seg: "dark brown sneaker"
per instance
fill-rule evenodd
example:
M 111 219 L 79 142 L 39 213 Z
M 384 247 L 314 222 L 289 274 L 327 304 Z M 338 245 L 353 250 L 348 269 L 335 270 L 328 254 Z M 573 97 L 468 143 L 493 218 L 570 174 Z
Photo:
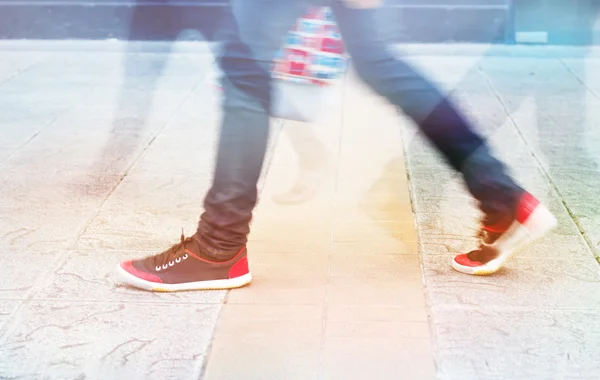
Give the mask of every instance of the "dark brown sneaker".
M 252 278 L 249 269 L 246 247 L 242 248 L 233 258 L 227 261 L 212 261 L 200 255 L 198 247 L 192 237 L 187 239 L 182 235 L 180 243 L 175 245 L 163 253 L 136 260 L 127 261 L 120 264 L 117 269 L 118 278 L 124 283 L 134 287 L 150 291 L 161 292 L 169 292 L 191 290 L 206 290 L 229 289 L 241 287 L 250 283 Z

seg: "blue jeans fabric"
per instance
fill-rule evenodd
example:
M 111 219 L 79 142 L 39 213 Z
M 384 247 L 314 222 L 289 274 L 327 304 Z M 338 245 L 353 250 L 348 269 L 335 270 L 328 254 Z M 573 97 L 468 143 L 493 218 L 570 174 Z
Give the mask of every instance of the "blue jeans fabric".
M 273 57 L 296 19 L 310 6 L 326 5 L 332 8 L 354 66 L 361 79 L 380 95 L 384 97 L 413 120 L 454 170 L 461 172 L 469 190 L 479 202 L 482 210 L 489 219 L 500 218 L 512 213 L 523 190 L 508 176 L 502 163 L 491 155 L 485 142 L 443 94 L 429 81 L 408 64 L 390 53 L 385 43 L 378 37 L 376 9 L 350 9 L 339 0 L 232 0 L 232 15 L 219 61 L 223 74 L 223 116 L 213 184 L 204 201 L 205 211 L 201 216 L 196 236 L 206 254 L 218 259 L 229 259 L 246 243 L 253 210 L 257 201 L 257 184 L 262 168 L 269 135 L 270 87 L 270 70 Z M 375 124 L 364 127 L 377 129 Z

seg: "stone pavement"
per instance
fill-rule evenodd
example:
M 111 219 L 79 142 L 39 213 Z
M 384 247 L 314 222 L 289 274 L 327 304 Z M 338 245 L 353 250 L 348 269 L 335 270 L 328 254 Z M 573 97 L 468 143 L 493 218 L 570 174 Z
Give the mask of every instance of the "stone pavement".
M 220 113 L 217 94 L 205 80 L 213 64 L 208 46 L 187 43 L 167 55 L 160 44 L 140 44 L 124 53 L 121 45 L 101 43 L 0 42 L 0 266 L 0 379 L 434 379 L 596 379 L 600 370 L 595 354 L 600 351 L 600 273 L 596 259 L 600 248 L 600 204 L 596 196 L 600 183 L 600 60 L 596 50 L 474 46 L 400 46 L 414 63 L 449 90 L 511 168 L 518 180 L 550 206 L 561 226 L 547 238 L 518 257 L 495 276 L 474 278 L 454 272 L 449 265 L 452 254 L 474 247 L 478 213 L 458 177 L 448 170 L 410 123 L 363 87 L 350 72 L 321 120 L 313 125 L 277 121 L 274 126 L 249 248 L 254 281 L 250 287 L 233 291 L 151 294 L 115 285 L 112 272 L 118 261 L 162 250 L 176 241 L 181 227 L 192 234 L 211 176 Z

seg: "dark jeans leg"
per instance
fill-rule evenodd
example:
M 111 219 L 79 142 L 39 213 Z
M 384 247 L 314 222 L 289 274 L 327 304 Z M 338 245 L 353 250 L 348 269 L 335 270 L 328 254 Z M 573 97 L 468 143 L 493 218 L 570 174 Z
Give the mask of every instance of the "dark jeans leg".
M 337 0 L 334 4 L 334 11 L 347 47 L 353 58 L 354 65 L 359 75 L 371 88 L 397 106 L 415 122 L 433 145 L 440 151 L 452 168 L 461 172 L 472 195 L 479 201 L 482 211 L 491 218 L 499 217 L 513 212 L 518 198 L 523 191 L 507 174 L 504 165 L 493 157 L 483 138 L 478 135 L 466 119 L 436 87 L 408 64 L 390 53 L 386 45 L 378 36 L 376 10 L 370 9 L 364 10 L 350 9 Z
M 213 184 L 205 199 L 205 211 L 201 216 L 196 237 L 204 253 L 217 259 L 228 259 L 237 253 L 246 243 L 253 210 L 257 201 L 257 184 L 262 168 L 269 135 L 270 74 L 272 60 L 284 37 L 309 1 L 305 0 L 232 0 L 233 15 L 232 24 L 228 31 L 220 62 L 223 78 L 224 97 L 223 102 L 223 115 Z

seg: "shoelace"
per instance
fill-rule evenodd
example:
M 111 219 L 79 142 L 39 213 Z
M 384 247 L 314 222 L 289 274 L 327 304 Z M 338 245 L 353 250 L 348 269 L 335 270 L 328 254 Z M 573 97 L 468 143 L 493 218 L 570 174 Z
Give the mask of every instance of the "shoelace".
M 154 257 L 153 263 L 157 268 L 160 267 L 166 269 L 165 266 L 171 266 L 181 261 L 182 257 L 186 256 L 185 250 L 186 244 L 193 242 L 191 237 L 186 238 L 182 229 L 181 239 L 180 243 L 173 245 L 171 248 L 164 252 L 155 256 Z

